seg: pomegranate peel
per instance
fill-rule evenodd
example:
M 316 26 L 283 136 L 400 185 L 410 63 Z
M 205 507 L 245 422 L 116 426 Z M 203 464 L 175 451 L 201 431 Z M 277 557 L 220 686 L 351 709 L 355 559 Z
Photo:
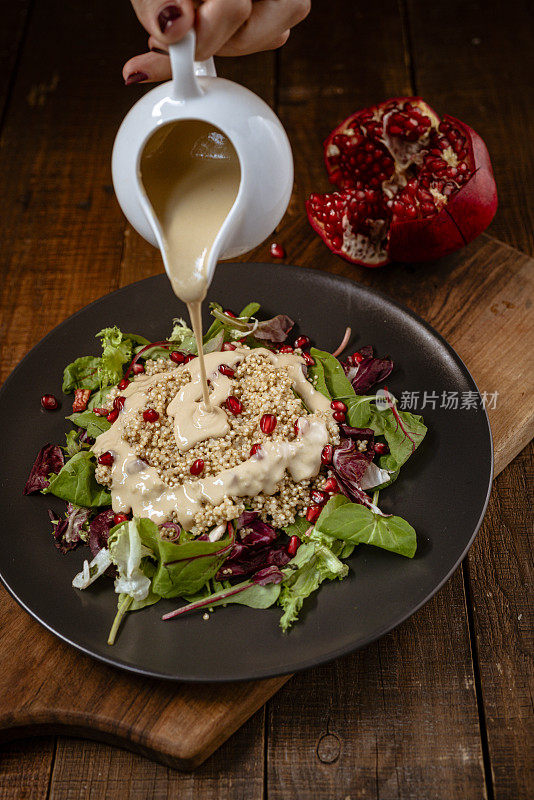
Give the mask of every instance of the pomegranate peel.
M 491 222 L 497 207 L 497 194 L 488 152 L 482 138 L 467 125 L 448 115 L 441 119 L 422 99 L 402 97 L 393 99 L 353 114 L 332 132 L 325 142 L 325 161 L 328 174 L 337 191 L 324 195 L 313 193 L 305 204 L 310 223 L 332 251 L 350 262 L 377 268 L 392 261 L 424 261 L 438 258 L 459 249 L 480 234 Z

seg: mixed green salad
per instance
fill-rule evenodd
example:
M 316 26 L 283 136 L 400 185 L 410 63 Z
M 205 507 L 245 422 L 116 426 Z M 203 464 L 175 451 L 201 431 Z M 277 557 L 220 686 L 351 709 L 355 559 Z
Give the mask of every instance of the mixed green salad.
M 400 410 L 386 386 L 371 393 L 371 388 L 389 376 L 394 362 L 376 356 L 368 345 L 342 360 L 336 355 L 314 348 L 307 336 L 299 336 L 293 344 L 305 355 L 308 380 L 331 401 L 339 422 L 339 445 L 324 447 L 321 470 L 325 476 L 324 491 L 315 492 L 305 513 L 284 529 L 277 529 L 256 511 L 246 509 L 240 517 L 227 523 L 224 535 L 215 542 L 207 535 L 195 536 L 172 521 L 159 526 L 147 518 L 134 518 L 113 512 L 111 492 L 95 479 L 96 460 L 91 448 L 97 436 L 111 427 L 121 408 L 106 406 L 108 393 L 115 387 L 122 388 L 153 359 L 170 358 L 177 364 L 197 355 L 193 333 L 182 320 L 175 320 L 169 338 L 155 343 L 112 327 L 99 331 L 102 355 L 83 355 L 65 368 L 62 387 L 65 394 L 74 394 L 73 413 L 66 417 L 72 425 L 63 445 L 46 444 L 38 455 L 23 492 L 27 494 L 38 492 L 61 499 L 67 504 L 64 512 L 49 511 L 55 544 L 63 554 L 86 545 L 92 553 L 72 582 L 76 589 L 86 589 L 103 574 L 110 577 L 118 596 L 117 610 L 107 642 L 112 645 L 124 615 L 166 599 L 181 598 L 183 604 L 163 615 L 164 621 L 199 609 L 205 613 L 236 602 L 259 610 L 277 604 L 282 610 L 280 625 L 285 633 L 297 619 L 304 602 L 325 581 L 345 578 L 349 570 L 346 560 L 357 545 L 372 545 L 412 559 L 417 549 L 416 532 L 406 519 L 380 511 L 379 493 L 397 479 L 402 467 L 421 443 L 427 430 L 421 417 Z M 284 314 L 262 322 L 256 318 L 260 305 L 251 302 L 236 318 L 217 304 L 210 304 L 214 321 L 204 337 L 205 352 L 222 350 L 233 342 L 285 352 L 294 350 L 286 343 L 294 322 Z

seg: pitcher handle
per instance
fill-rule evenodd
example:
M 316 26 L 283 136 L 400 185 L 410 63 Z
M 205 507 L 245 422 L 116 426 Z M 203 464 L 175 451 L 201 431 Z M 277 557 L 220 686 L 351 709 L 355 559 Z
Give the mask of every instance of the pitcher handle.
M 177 100 L 186 100 L 202 96 L 202 90 L 195 76 L 216 76 L 213 59 L 201 62 L 194 62 L 196 38 L 195 30 L 191 29 L 180 41 L 169 46 L 169 50 L 172 72 L 173 96 Z

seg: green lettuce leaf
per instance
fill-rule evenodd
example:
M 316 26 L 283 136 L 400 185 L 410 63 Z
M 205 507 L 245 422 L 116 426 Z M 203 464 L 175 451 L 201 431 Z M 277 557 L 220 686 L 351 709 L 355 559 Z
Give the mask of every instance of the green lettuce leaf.
M 421 416 L 401 411 L 395 407 L 395 410 L 388 408 L 375 410 L 369 422 L 369 426 L 374 430 L 377 435 L 384 435 L 389 446 L 390 453 L 381 457 L 379 463 L 380 467 L 394 472 L 399 470 L 421 443 L 426 435 L 427 429 Z
M 138 518 L 137 523 L 142 543 L 152 551 L 157 566 L 152 581 L 152 590 L 161 597 L 169 598 L 192 595 L 201 589 L 207 581 L 214 576 L 230 552 L 232 540 L 227 537 L 216 542 L 192 540 L 179 544 L 162 539 L 157 525 L 146 518 Z
M 106 328 L 97 333 L 96 337 L 101 339 L 103 351 L 98 368 L 98 374 L 101 387 L 117 384 L 123 378 L 123 367 L 131 360 L 132 356 L 133 343 L 131 339 L 125 336 L 118 327 L 115 326 L 110 328 Z
M 410 558 L 414 557 L 417 547 L 416 532 L 408 522 L 397 516 L 382 516 L 361 505 L 349 502 L 341 504 L 318 522 L 318 530 L 325 534 L 354 545 L 362 543 L 373 545 Z
M 104 489 L 95 479 L 96 460 L 93 454 L 85 450 L 77 453 L 65 464 L 57 475 L 50 475 L 50 485 L 41 492 L 45 494 L 52 494 L 66 501 L 79 506 L 90 507 L 111 506 L 111 497 L 110 492 Z
M 324 580 L 342 579 L 347 575 L 348 569 L 327 546 L 316 542 L 310 542 L 301 545 L 295 557 L 283 571 L 290 577 L 283 583 L 278 601 L 284 612 L 280 621 L 280 625 L 284 633 L 296 621 L 305 599 L 315 591 Z
M 207 595 L 176 610 L 169 618 L 180 616 L 189 612 L 234 604 L 239 604 L 258 609 L 264 609 L 273 605 L 280 596 L 280 584 L 272 583 L 264 586 L 256 584 L 251 581 L 245 581 L 231 586 L 226 586 L 219 591 Z
M 104 417 L 96 414 L 89 410 L 85 410 L 87 411 L 74 413 L 66 418 L 79 427 L 84 428 L 91 437 L 96 438 L 102 433 L 106 431 L 111 427 L 111 423 Z
M 71 363 L 65 368 L 63 376 L 62 391 L 67 394 L 74 392 L 75 389 L 88 389 L 93 392 L 100 387 L 100 380 L 98 372 L 98 368 L 100 363 L 100 358 L 93 356 L 81 356 Z
M 188 327 L 183 319 L 175 319 L 172 331 L 168 340 L 176 344 L 176 349 L 186 353 L 197 354 L 197 347 L 193 331 Z

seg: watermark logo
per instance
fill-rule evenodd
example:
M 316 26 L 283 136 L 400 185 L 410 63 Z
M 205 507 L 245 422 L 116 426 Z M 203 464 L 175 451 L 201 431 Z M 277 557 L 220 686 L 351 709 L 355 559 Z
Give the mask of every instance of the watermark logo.
M 491 410 L 496 408 L 499 392 L 484 392 L 480 394 L 475 391 L 443 391 L 439 393 L 435 391 L 408 391 L 404 390 L 398 402 L 398 408 L 403 411 L 422 411 L 426 409 L 436 410 L 438 408 L 450 410 L 476 410 L 480 408 Z M 381 405 L 377 404 L 380 408 L 386 408 L 388 404 L 384 393 L 382 393 Z

